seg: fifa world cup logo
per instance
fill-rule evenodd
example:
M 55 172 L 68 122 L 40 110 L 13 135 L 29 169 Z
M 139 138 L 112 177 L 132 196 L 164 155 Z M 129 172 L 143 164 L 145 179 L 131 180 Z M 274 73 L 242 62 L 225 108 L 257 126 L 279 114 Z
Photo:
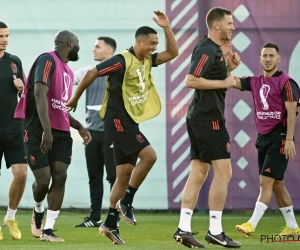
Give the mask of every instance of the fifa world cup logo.
M 140 83 L 141 86 L 139 90 L 140 92 L 144 92 L 146 86 L 145 85 L 145 80 L 144 78 L 145 66 L 143 65 L 137 69 L 136 72 L 138 74 Z
M 263 84 L 261 88 L 259 94 L 260 92 L 260 97 L 262 102 L 262 106 L 263 110 L 267 110 L 269 109 L 269 105 L 267 101 L 268 94 L 270 90 L 270 86 L 265 84 Z
M 71 83 L 70 76 L 66 73 L 64 71 L 63 75 L 64 89 L 64 90 L 62 94 L 62 99 L 65 101 L 69 100 L 68 99 L 69 93 L 70 81 Z

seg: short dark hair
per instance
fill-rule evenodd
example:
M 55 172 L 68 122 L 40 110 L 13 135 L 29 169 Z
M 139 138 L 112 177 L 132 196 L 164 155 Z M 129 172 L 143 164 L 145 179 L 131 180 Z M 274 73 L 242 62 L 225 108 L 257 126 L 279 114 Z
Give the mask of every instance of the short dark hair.
M 277 45 L 274 43 L 273 43 L 267 42 L 269 43 L 265 43 L 261 48 L 261 50 L 265 48 L 274 48 L 276 51 L 278 55 L 279 53 L 279 49 L 278 45 Z
M 5 23 L 0 21 L 0 26 L 1 30 L 3 28 L 8 28 L 8 27 Z
M 206 16 L 206 24 L 209 30 L 210 29 L 211 29 L 213 25 L 213 23 L 217 21 L 221 21 L 225 16 L 226 15 L 232 15 L 232 12 L 229 10 L 224 8 L 218 7 L 216 7 L 209 10 Z
M 101 36 L 97 38 L 99 39 L 97 40 L 103 40 L 105 44 L 110 45 L 108 46 L 112 47 L 112 48 L 115 53 L 117 46 L 116 42 L 113 38 L 105 36 Z
M 152 28 L 147 26 L 143 26 L 141 27 L 136 30 L 135 37 L 136 38 L 141 35 L 157 34 L 156 30 L 155 30 Z

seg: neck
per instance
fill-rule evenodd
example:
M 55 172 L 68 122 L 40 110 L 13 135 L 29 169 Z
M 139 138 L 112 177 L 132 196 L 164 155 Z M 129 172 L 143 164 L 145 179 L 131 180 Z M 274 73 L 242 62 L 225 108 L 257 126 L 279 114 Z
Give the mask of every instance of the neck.
M 4 55 L 5 50 L 4 52 L 4 50 L 0 50 L 0 57 L 1 59 Z
M 65 53 L 62 53 L 64 52 L 58 49 L 54 50 L 58 53 L 59 57 L 63 62 L 68 63 L 69 62 L 68 57 Z
M 274 75 L 277 71 L 279 69 L 276 68 L 274 69 L 273 70 L 268 72 L 264 71 L 264 76 L 267 77 L 272 77 L 272 75 Z
M 133 46 L 133 50 L 135 54 L 135 55 L 137 58 L 138 59 L 141 61 L 143 60 L 143 56 L 141 56 L 138 50 L 135 46 Z
M 209 31 L 208 34 L 208 38 L 209 38 L 214 42 L 219 45 L 221 45 L 221 40 L 218 35 L 211 31 Z
M 107 60 L 113 56 L 111 55 L 106 58 L 99 60 L 98 61 L 102 63 L 102 62 Z

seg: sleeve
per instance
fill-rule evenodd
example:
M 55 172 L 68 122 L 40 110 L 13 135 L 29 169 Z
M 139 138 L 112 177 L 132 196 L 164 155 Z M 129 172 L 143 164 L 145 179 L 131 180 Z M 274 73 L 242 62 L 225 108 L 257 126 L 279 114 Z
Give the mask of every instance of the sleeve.
M 240 78 L 241 84 L 241 91 L 251 91 L 251 85 L 250 85 L 252 77 L 242 77 L 244 78 Z
M 94 67 L 94 65 L 90 65 L 92 66 L 88 66 L 81 68 L 78 70 L 74 72 L 74 83 L 72 84 L 77 85 L 78 85 L 80 81 L 86 73 L 86 72 Z
M 52 76 L 52 74 L 55 68 L 55 62 L 53 58 L 50 54 L 44 54 L 39 57 L 35 63 L 34 76 L 34 84 L 38 82 L 41 82 L 45 84 L 50 87 Z
M 189 68 L 188 73 L 188 74 L 192 74 L 196 76 L 197 77 L 202 77 L 212 66 L 214 62 L 216 55 L 216 49 L 212 46 L 205 46 L 207 47 L 203 47 L 196 51 L 195 50 L 195 54 L 193 56 L 192 62 Z
M 298 97 L 299 88 L 297 83 L 291 79 L 289 79 L 285 84 L 282 90 L 282 95 L 284 103 L 285 102 L 298 102 L 299 96 Z
M 96 65 L 96 68 L 98 72 L 98 76 L 104 76 L 119 73 L 124 73 L 125 71 L 125 59 L 120 55 L 115 55 L 109 59 Z
M 152 67 L 156 67 L 159 65 L 156 65 L 156 61 L 157 59 L 158 53 L 155 53 L 151 55 L 152 65 Z

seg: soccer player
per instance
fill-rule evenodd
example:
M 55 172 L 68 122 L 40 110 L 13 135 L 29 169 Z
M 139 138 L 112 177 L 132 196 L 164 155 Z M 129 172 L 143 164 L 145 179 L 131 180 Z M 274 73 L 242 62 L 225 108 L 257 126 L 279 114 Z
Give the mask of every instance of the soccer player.
M 35 180 L 32 187 L 35 206 L 33 210 L 32 225 L 31 229 L 33 235 L 43 241 L 63 242 L 64 240 L 56 236 L 53 232 L 53 227 L 60 211 L 63 200 L 68 167 L 71 161 L 72 153 L 72 140 L 70 132 L 70 126 L 77 130 L 84 140 L 84 144 L 88 144 L 91 138 L 89 132 L 78 121 L 71 117 L 65 104 L 71 98 L 74 75 L 67 62 L 78 61 L 79 41 L 76 35 L 72 31 L 64 30 L 57 33 L 54 39 L 55 46 L 55 50 L 50 52 L 46 52 L 38 56 L 31 69 L 23 92 L 15 113 L 15 118 L 24 119 L 23 125 L 25 130 L 24 139 L 26 143 L 28 163 L 33 173 Z M 48 203 L 47 218 L 43 228 L 44 207 L 42 203 L 47 194 Z M 50 180 L 51 184 L 49 189 Z
M 107 175 L 107 180 L 112 188 L 116 178 L 116 167 L 114 163 L 112 142 L 104 132 L 103 122 L 99 115 L 99 111 L 103 100 L 106 88 L 106 77 L 99 77 L 94 82 L 86 91 L 86 119 L 87 127 L 93 139 L 89 144 L 85 146 L 85 154 L 89 180 L 91 208 L 89 217 L 86 217 L 82 223 L 75 225 L 75 227 L 100 227 L 101 223 L 101 213 L 103 194 L 104 191 L 103 184 L 104 164 Z M 112 57 L 116 49 L 116 41 L 112 38 L 103 36 L 98 38 L 94 45 L 93 54 L 94 52 L 94 60 L 97 61 L 102 62 Z M 90 68 L 94 66 L 87 66 L 74 72 L 74 83 L 76 86 Z
M 204 248 L 206 247 L 193 236 L 197 233 L 191 232 L 191 220 L 194 208 L 195 208 L 201 187 L 205 181 L 211 164 L 214 170 L 214 174 L 209 193 L 209 214 L 210 218 L 209 229 L 204 239 L 209 243 L 216 244 L 226 247 L 233 248 L 241 247 L 240 243 L 236 242 L 230 238 L 223 232 L 221 219 L 227 195 L 228 184 L 231 178 L 232 172 L 230 158 L 230 139 L 225 124 L 224 112 L 226 89 L 235 86 L 235 79 L 227 73 L 236 68 L 240 62 L 239 56 L 235 53 L 230 53 L 226 58 L 220 46 L 223 41 L 230 41 L 234 28 L 233 24 L 232 11 L 222 8 L 213 8 L 207 13 L 206 22 L 208 30 L 208 37 L 206 37 L 197 44 L 194 49 L 189 70 L 185 80 L 186 87 L 195 89 L 195 94 L 192 102 L 189 107 L 186 123 L 191 145 L 190 155 L 191 161 L 191 170 L 187 181 L 182 193 L 182 201 L 179 225 L 173 236 L 176 242 L 180 243 L 187 247 L 194 248 Z
M 294 215 L 292 201 L 284 183 L 284 176 L 289 160 L 295 156 L 296 152 L 294 141 L 294 132 L 296 124 L 296 109 L 300 94 L 298 84 L 288 75 L 283 72 L 278 70 L 278 65 L 280 61 L 279 49 L 277 45 L 273 43 L 266 43 L 261 47 L 260 63 L 263 69 L 263 75 L 243 78 L 235 78 L 237 83 L 235 87 L 244 91 L 251 91 L 253 97 L 255 114 L 255 123 L 259 134 L 256 141 L 256 146 L 258 153 L 258 162 L 260 178 L 260 193 L 257 200 L 253 214 L 249 221 L 240 225 L 236 225 L 236 229 L 248 236 L 253 235 L 258 223 L 267 209 L 272 197 L 272 193 L 274 193 L 278 206 L 284 217 L 286 222 L 286 226 L 280 235 L 293 235 L 300 234 L 300 230 L 297 223 Z
M 167 16 L 162 11 L 154 11 L 158 18 L 152 18 L 159 26 L 163 28 L 166 36 L 166 50 L 160 53 L 152 53 L 157 49 L 158 39 L 157 32 L 150 27 L 144 26 L 137 29 L 135 36 L 136 40 L 135 45 L 122 53 L 111 58 L 99 64 L 88 72 L 79 84 L 74 95 L 67 105 L 71 110 L 76 108 L 78 100 L 86 88 L 98 77 L 108 75 L 107 89 L 103 104 L 99 114 L 104 118 L 104 131 L 113 142 L 116 165 L 117 178 L 111 193 L 108 215 L 105 222 L 100 228 L 100 233 L 106 236 L 116 244 L 126 244 L 120 237 L 117 227 L 117 219 L 119 214 L 118 209 L 124 220 L 131 225 L 136 225 L 137 223 L 132 212 L 132 206 L 134 195 L 144 180 L 156 161 L 156 153 L 146 138 L 139 129 L 139 123 L 156 116 L 160 113 L 161 105 L 151 74 L 151 68 L 157 66 L 173 59 L 178 55 L 178 47 Z M 137 158 L 141 159 L 136 166 Z
M 4 23 L 0 21 L 0 83 L 1 87 L 0 96 L 1 101 L 0 110 L 1 117 L 0 122 L 0 169 L 3 153 L 5 158 L 7 168 L 12 168 L 13 178 L 9 191 L 9 202 L 6 216 L 4 218 L 4 224 L 9 230 L 11 238 L 18 240 L 21 239 L 21 233 L 18 227 L 18 223 L 15 218 L 18 206 L 24 192 L 27 176 L 27 164 L 26 155 L 24 149 L 22 130 L 22 122 L 14 119 L 14 112 L 18 102 L 18 96 L 23 90 L 25 79 L 23 72 L 21 60 L 16 56 L 9 53 L 5 52 L 9 41 L 9 31 L 8 26 Z M 0 226 L 0 240 L 3 240 L 2 232 Z

